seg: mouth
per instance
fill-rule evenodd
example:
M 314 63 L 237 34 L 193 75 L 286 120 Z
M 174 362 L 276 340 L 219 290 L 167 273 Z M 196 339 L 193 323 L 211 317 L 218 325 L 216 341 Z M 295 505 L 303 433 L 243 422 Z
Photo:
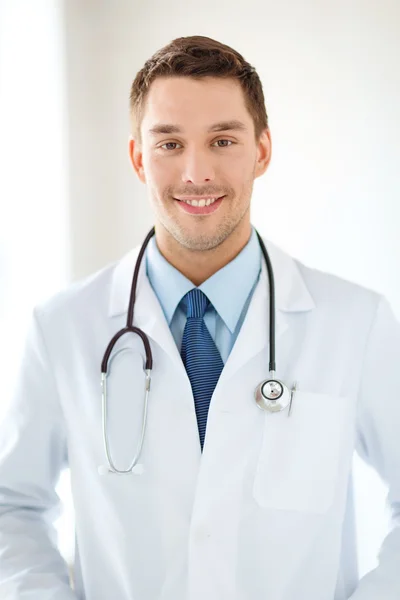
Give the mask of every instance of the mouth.
M 225 197 L 225 195 L 218 198 L 212 198 L 208 197 L 195 199 L 181 199 L 173 198 L 178 202 L 181 209 L 190 214 L 204 215 L 213 213 L 218 209 L 222 202 Z

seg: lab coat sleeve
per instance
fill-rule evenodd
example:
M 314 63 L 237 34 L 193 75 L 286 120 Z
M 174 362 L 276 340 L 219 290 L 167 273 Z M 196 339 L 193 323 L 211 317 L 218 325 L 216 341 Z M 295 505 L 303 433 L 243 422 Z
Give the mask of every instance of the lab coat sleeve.
M 375 319 L 371 328 L 365 354 L 361 382 L 358 410 L 356 450 L 363 459 L 376 470 L 388 488 L 387 503 L 390 510 L 391 519 L 389 532 L 385 538 L 379 551 L 377 567 L 361 578 L 355 591 L 351 596 L 351 600 L 399 600 L 400 596 L 400 324 L 395 317 L 389 303 L 384 297 L 380 297 Z
M 35 310 L 28 333 L 13 396 L 0 426 L 0 598 L 10 600 L 77 600 L 69 582 L 68 568 L 57 547 L 57 537 L 53 522 L 59 516 L 61 504 L 55 489 L 61 472 L 67 462 L 66 442 L 55 382 L 46 351 Z

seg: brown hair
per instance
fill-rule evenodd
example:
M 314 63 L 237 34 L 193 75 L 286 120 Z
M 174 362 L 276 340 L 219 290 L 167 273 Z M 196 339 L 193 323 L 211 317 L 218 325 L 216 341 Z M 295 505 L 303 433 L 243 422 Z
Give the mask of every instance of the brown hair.
M 208 76 L 237 79 L 243 89 L 246 106 L 254 121 L 256 142 L 263 130 L 268 127 L 268 121 L 262 85 L 259 77 L 254 68 L 235 50 L 228 46 L 208 37 L 202 36 L 190 36 L 175 39 L 159 50 L 149 59 L 145 63 L 143 67 L 137 74 L 131 86 L 130 99 L 130 111 L 133 123 L 133 136 L 141 143 L 140 127 L 144 111 L 145 99 L 151 84 L 157 77 L 188 76 L 197 79 Z

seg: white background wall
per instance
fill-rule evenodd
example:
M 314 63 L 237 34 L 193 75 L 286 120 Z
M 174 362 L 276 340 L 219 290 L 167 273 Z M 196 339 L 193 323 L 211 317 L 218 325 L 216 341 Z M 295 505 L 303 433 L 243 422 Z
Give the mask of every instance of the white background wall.
M 71 270 L 70 259 L 71 237 L 69 227 L 69 211 L 66 108 L 65 45 L 62 3 L 48 0 L 0 0 L 0 341 L 1 386 L 0 419 L 10 402 L 18 366 L 33 305 L 52 294 L 69 282 Z M 61 481 L 61 490 L 66 503 L 66 508 L 61 543 L 65 555 L 70 557 L 73 538 L 71 498 L 67 490 L 68 472 Z
M 27 77 L 21 54 L 25 48 L 25 61 L 35 49 L 35 44 L 26 44 L 29 29 L 39 33 L 47 17 L 31 20 L 39 5 L 52 13 L 55 4 L 62 9 L 58 30 L 65 54 L 52 54 L 55 63 L 49 64 L 49 55 L 37 53 L 30 66 L 33 72 L 47 72 L 47 81 L 62 81 L 63 97 L 49 95 L 40 79 L 27 87 L 29 93 L 15 107 L 17 129 L 8 133 L 12 147 L 27 129 L 35 132 L 34 141 L 62 129 L 62 110 L 58 117 L 59 128 L 52 122 L 53 109 L 59 110 L 64 98 L 67 111 L 66 138 L 58 137 L 59 161 L 65 168 L 59 172 L 39 158 L 49 155 L 45 148 L 32 146 L 32 140 L 21 156 L 17 148 L 13 161 L 16 177 L 9 179 L 0 202 L 13 233 L 6 240 L 17 274 L 34 274 L 33 281 L 40 280 L 44 291 L 66 267 L 68 280 L 87 275 L 139 243 L 152 222 L 146 191 L 131 171 L 127 156 L 129 87 L 136 73 L 151 54 L 175 37 L 196 34 L 208 35 L 235 47 L 255 66 L 263 82 L 273 142 L 273 160 L 265 177 L 256 180 L 253 203 L 253 222 L 265 236 L 310 265 L 337 274 L 385 293 L 400 317 L 400 224 L 398 163 L 400 158 L 400 68 L 400 6 L 397 0 L 281 0 L 249 0 L 244 4 L 229 0 L 193 2 L 150 0 L 145 2 L 93 0 L 37 1 L 33 4 L 22 0 L 9 0 L 13 6 L 24 6 L 14 25 L 23 48 L 17 48 L 8 40 L 13 56 L 12 68 Z M 386 529 L 384 507 L 385 490 L 376 475 L 356 460 L 356 480 L 361 574 L 376 565 L 376 553 Z M 59 229 L 62 237 L 55 239 L 49 224 L 60 223 L 59 214 L 47 213 L 46 222 L 35 209 L 40 205 L 43 187 L 47 185 L 46 198 L 53 197 L 56 207 L 66 193 L 65 219 Z M 39 231 L 45 250 L 27 257 L 26 250 L 37 247 L 26 232 Z M 30 225 L 19 231 L 11 207 L 16 201 L 24 203 L 19 211 Z M 19 100 L 20 88 L 14 81 L 15 92 L 10 101 L 8 120 L 14 99 Z M 24 188 L 19 188 L 22 173 L 28 173 Z M 63 524 L 71 532 L 71 512 Z M 28 170 L 34 153 L 37 167 Z

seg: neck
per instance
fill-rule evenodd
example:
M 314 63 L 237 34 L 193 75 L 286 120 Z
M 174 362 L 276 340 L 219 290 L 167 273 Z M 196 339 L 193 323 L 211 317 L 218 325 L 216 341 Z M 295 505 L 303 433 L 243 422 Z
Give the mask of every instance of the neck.
M 210 250 L 191 250 L 179 244 L 159 222 L 156 226 L 156 241 L 159 250 L 166 260 L 171 264 L 196 286 L 200 285 L 215 273 L 235 258 L 247 244 L 251 235 L 251 224 L 249 222 L 240 225 L 230 234 L 226 240 L 218 246 Z

